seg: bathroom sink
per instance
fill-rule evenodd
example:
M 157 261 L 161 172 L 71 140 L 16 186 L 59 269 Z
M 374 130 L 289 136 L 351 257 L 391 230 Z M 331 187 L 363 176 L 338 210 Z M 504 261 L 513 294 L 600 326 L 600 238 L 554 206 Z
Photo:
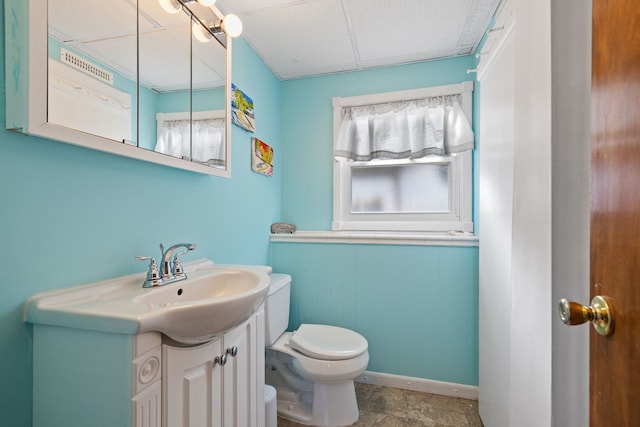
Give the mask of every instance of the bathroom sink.
M 162 315 L 147 318 L 146 327 L 163 333 L 174 340 L 185 343 L 197 343 L 206 341 L 231 329 L 250 317 L 264 301 L 269 284 L 269 276 L 265 274 L 261 275 L 257 272 L 239 268 L 219 269 L 212 268 L 191 274 L 187 280 L 157 288 L 147 288 L 146 293 L 135 298 L 135 303 L 147 305 L 152 310 L 156 309 Z
M 143 288 L 144 274 L 137 274 L 91 284 L 38 294 L 30 298 L 25 305 L 25 321 L 36 324 L 44 324 L 116 333 L 135 334 L 154 331 L 160 332 L 175 341 L 186 344 L 196 344 L 216 338 L 249 318 L 262 305 L 269 286 L 271 268 L 263 266 L 223 265 L 214 264 L 207 259 L 184 264 L 188 279 L 159 287 Z
M 209 299 L 215 298 L 221 301 L 237 295 L 248 292 L 254 289 L 259 282 L 259 278 L 255 273 L 244 270 L 222 270 L 224 271 L 206 272 L 212 274 L 208 274 L 195 278 L 191 278 L 186 282 L 178 282 L 171 285 L 150 289 L 147 293 L 136 298 L 135 302 L 139 303 L 158 304 L 182 303 L 190 301 Z

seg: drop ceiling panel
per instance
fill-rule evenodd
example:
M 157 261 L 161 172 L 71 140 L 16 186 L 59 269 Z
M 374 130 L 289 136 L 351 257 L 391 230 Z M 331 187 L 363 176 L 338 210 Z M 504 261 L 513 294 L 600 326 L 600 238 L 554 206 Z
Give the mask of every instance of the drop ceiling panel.
M 445 2 L 438 0 L 346 0 L 347 11 L 351 19 L 356 48 L 362 61 L 379 61 L 384 58 L 423 57 L 424 53 L 443 51 L 443 47 L 456 46 L 464 25 L 472 0 L 449 0 Z
M 281 78 L 286 78 L 329 73 L 353 69 L 356 65 L 356 59 L 350 41 L 350 36 L 340 0 L 314 0 L 316 1 L 290 2 L 276 7 L 256 10 L 250 13 L 242 14 L 243 28 L 243 35 L 255 49 L 269 68 Z

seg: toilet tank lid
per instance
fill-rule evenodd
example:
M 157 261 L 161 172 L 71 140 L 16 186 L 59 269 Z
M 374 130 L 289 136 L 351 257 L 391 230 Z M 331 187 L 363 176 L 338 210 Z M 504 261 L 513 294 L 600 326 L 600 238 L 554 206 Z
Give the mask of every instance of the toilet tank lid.
M 268 295 L 271 295 L 281 289 L 285 286 L 291 283 L 291 276 L 287 274 L 275 273 L 271 274 L 269 290 L 268 291 Z
M 310 357 L 322 360 L 342 360 L 354 358 L 364 353 L 368 348 L 368 342 L 363 336 L 351 330 L 334 326 L 310 324 L 302 324 L 296 331 L 292 333 L 289 343 L 290 347 Z

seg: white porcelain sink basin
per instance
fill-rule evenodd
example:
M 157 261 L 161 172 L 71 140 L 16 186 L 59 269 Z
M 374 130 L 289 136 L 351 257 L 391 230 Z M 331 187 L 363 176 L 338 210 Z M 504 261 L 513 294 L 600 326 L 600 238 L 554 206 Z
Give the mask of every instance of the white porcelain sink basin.
M 258 283 L 259 278 L 254 272 L 245 270 L 235 269 L 216 271 L 207 270 L 206 274 L 195 278 L 191 277 L 188 279 L 188 283 L 184 281 L 151 289 L 143 295 L 138 296 L 134 301 L 138 303 L 158 304 L 177 303 L 183 303 L 187 301 L 210 299 L 214 298 L 220 300 L 246 293 L 254 289 Z
M 218 265 L 207 260 L 184 264 L 189 279 L 159 287 L 142 288 L 145 274 L 137 274 L 76 287 L 35 295 L 28 300 L 25 306 L 25 320 L 31 323 L 53 325 L 106 332 L 132 334 L 154 331 L 161 332 L 173 340 L 187 344 L 201 343 L 221 335 L 249 318 L 262 305 L 269 286 L 271 268 L 263 266 Z

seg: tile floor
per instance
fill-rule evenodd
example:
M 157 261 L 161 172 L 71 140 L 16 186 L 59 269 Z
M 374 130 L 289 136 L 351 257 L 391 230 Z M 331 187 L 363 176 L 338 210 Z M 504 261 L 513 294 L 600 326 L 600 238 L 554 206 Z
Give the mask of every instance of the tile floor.
M 478 414 L 477 401 L 463 399 L 410 391 L 394 388 L 356 383 L 356 392 L 360 413 L 360 418 L 353 426 L 364 427 L 482 427 L 483 425 Z M 278 417 L 278 427 L 299 427 L 303 425 Z

